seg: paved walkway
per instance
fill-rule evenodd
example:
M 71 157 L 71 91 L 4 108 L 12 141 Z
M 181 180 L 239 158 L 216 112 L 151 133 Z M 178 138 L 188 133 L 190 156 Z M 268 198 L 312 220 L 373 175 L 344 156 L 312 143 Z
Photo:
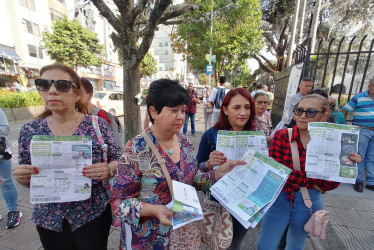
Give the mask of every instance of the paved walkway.
M 331 213 L 331 217 L 327 233 L 327 240 L 322 241 L 317 238 L 307 239 L 305 250 L 318 249 L 338 249 L 361 250 L 374 249 L 374 192 L 364 189 L 364 193 L 358 193 L 353 190 L 352 185 L 343 184 L 337 189 L 324 194 L 325 206 Z M 30 220 L 33 206 L 29 202 L 29 190 L 18 185 L 19 195 L 19 207 L 23 214 L 22 222 L 19 226 L 11 230 L 5 229 L 5 217 L 0 223 L 0 250 L 35 250 L 42 249 L 35 227 L 34 223 Z M 189 137 L 197 152 L 201 136 L 204 130 L 202 110 L 202 106 L 199 105 L 196 123 L 196 137 Z M 241 249 L 255 249 L 259 234 L 259 227 L 253 230 L 249 230 Z M 112 228 L 109 240 L 108 249 L 118 249 L 119 235 L 119 230 Z M 6 205 L 0 194 L 0 214 L 6 217 Z M 12 124 L 11 128 L 13 131 L 19 128 L 22 124 Z M 13 134 L 13 145 L 17 140 L 17 136 Z M 17 159 L 13 159 L 13 166 L 16 165 Z M 16 144 L 13 148 L 13 152 L 17 151 Z

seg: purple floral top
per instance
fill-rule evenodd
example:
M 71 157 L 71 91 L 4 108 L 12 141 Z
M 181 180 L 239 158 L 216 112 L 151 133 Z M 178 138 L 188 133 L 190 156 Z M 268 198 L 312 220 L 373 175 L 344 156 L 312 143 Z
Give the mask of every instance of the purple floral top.
M 272 128 L 272 124 L 270 116 L 270 113 L 267 111 L 264 112 L 265 120 L 262 120 L 260 119 L 256 116 L 255 120 L 256 124 L 255 130 L 258 131 L 263 131 L 265 134 L 265 136 L 270 136 L 270 133 L 271 135 L 273 129 Z
M 73 202 L 36 204 L 32 216 L 33 221 L 39 226 L 54 231 L 62 232 L 62 224 L 64 217 L 68 221 L 73 231 L 96 218 L 103 213 L 107 206 L 108 200 L 105 189 L 101 181 L 93 180 L 92 192 L 90 198 L 86 200 Z M 21 129 L 19 141 L 19 164 L 31 164 L 30 145 L 33 135 L 53 135 L 47 123 L 46 118 L 42 118 L 26 124 Z M 91 116 L 86 115 L 79 125 L 73 135 L 88 136 L 92 137 L 92 163 L 98 163 L 103 161 L 101 151 L 101 147 L 97 139 L 95 131 L 92 126 L 92 121 Z M 108 162 L 113 161 L 118 161 L 120 155 L 118 150 L 114 145 L 114 138 L 109 126 L 105 120 L 98 118 L 101 132 L 105 142 L 108 146 Z
M 131 249 L 168 249 L 169 243 L 170 227 L 162 225 L 156 217 L 140 217 L 140 212 L 144 203 L 162 205 L 168 204 L 172 199 L 167 182 L 164 176 L 160 165 L 144 139 L 141 135 L 137 135 L 128 143 L 122 156 L 118 168 L 118 173 L 112 191 L 111 202 L 113 213 L 131 226 L 132 238 Z M 210 186 L 214 183 L 214 172 L 203 173 L 198 170 L 198 165 L 192 154 L 193 148 L 185 135 L 178 134 L 180 145 L 180 162 L 175 164 L 163 150 L 152 133 L 149 127 L 145 132 L 150 135 L 161 155 L 165 159 L 167 168 L 172 179 L 195 186 L 199 190 L 208 190 Z M 125 228 L 122 227 L 121 247 L 125 250 Z

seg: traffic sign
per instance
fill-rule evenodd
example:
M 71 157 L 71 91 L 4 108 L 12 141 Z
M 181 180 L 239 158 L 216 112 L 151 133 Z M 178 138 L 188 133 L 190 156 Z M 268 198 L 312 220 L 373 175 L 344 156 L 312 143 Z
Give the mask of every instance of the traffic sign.
M 212 61 L 210 62 L 215 62 L 216 60 L 216 55 L 211 55 L 210 59 Z
M 213 73 L 213 65 L 206 65 L 206 74 L 208 74 L 208 75 Z

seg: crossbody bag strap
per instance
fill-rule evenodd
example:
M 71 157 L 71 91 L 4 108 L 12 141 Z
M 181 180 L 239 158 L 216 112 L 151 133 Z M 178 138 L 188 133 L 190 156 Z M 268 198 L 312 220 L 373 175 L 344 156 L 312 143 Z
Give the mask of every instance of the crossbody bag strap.
M 141 134 L 144 138 L 151 149 L 156 157 L 160 165 L 168 184 L 169 190 L 171 194 L 172 195 L 173 195 L 172 182 L 170 175 L 166 167 L 166 163 L 164 159 L 160 154 L 154 143 L 152 141 L 149 135 L 147 134 L 143 131 Z
M 300 164 L 299 152 L 298 150 L 297 143 L 296 141 L 292 142 L 291 140 L 292 136 L 292 128 L 288 128 L 288 132 L 291 149 L 292 156 L 293 162 L 293 169 L 299 171 L 301 171 Z M 304 202 L 305 206 L 309 209 L 313 208 L 312 207 L 312 202 L 309 195 L 308 189 L 305 187 L 300 187 L 300 189 Z

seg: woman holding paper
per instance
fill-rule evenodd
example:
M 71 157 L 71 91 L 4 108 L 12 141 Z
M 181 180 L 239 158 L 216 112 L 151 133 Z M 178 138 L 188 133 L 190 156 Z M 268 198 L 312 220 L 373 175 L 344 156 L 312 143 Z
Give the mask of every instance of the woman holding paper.
M 267 94 L 263 92 L 258 92 L 253 97 L 255 102 L 256 108 L 256 126 L 255 130 L 258 131 L 263 131 L 265 134 L 266 139 L 269 144 L 271 140 L 270 134 L 272 133 L 272 124 L 270 116 L 270 114 L 267 110 L 269 102 L 269 98 Z
M 193 222 L 175 230 L 171 230 L 173 211 L 165 207 L 172 199 L 164 173 L 155 153 L 150 148 L 150 147 L 141 133 L 129 141 L 120 160 L 118 171 L 112 194 L 113 213 L 122 219 L 123 223 L 121 243 L 122 248 L 126 247 L 125 242 L 133 249 L 200 249 L 200 231 L 197 222 Z M 148 113 L 152 126 L 145 130 L 145 135 L 150 138 L 164 161 L 171 179 L 194 186 L 201 190 L 206 190 L 217 180 L 229 172 L 235 165 L 244 163 L 239 161 L 233 161 L 223 164 L 219 169 L 205 173 L 200 172 L 192 153 L 193 149 L 191 144 L 185 135 L 179 133 L 184 123 L 186 106 L 190 99 L 188 92 L 181 86 L 177 82 L 165 79 L 161 79 L 151 83 L 146 101 Z M 128 228 L 127 224 L 132 228 Z
M 35 79 L 35 84 L 47 108 L 37 120 L 25 124 L 21 129 L 19 141 L 19 165 L 14 172 L 15 179 L 23 186 L 30 187 L 31 175 L 38 175 L 40 170 L 36 165 L 31 165 L 30 146 L 33 135 L 78 136 L 92 136 L 92 164 L 83 168 L 82 175 L 92 179 L 91 197 L 87 200 L 59 203 L 40 203 L 35 205 L 32 217 L 44 249 L 93 249 L 102 250 L 107 249 L 107 243 L 111 222 L 111 211 L 104 183 L 116 170 L 118 163 L 119 153 L 115 146 L 115 142 L 109 126 L 103 119 L 97 118 L 103 139 L 108 147 L 107 155 L 108 163 L 103 163 L 103 151 L 98 140 L 98 135 L 92 125 L 92 117 L 84 114 L 86 110 L 80 102 L 81 94 L 81 83 L 80 79 L 74 70 L 62 64 L 54 64 L 43 67 L 40 71 L 41 79 Z
M 209 171 L 215 167 L 224 164 L 227 160 L 224 155 L 224 153 L 216 150 L 217 134 L 219 130 L 246 131 L 255 131 L 255 104 L 253 99 L 249 92 L 243 88 L 237 88 L 229 91 L 223 100 L 221 107 L 219 120 L 215 125 L 204 133 L 201 139 L 197 157 L 200 169 L 205 171 Z M 239 249 L 242 241 L 247 233 L 247 229 L 244 227 L 233 216 L 233 237 L 230 249 Z
M 271 143 L 269 153 L 270 157 L 293 170 L 286 183 L 281 193 L 272 206 L 265 215 L 262 222 L 260 238 L 258 244 L 258 249 L 271 250 L 276 249 L 284 231 L 289 223 L 287 239 L 286 249 L 303 249 L 307 236 L 304 226 L 311 216 L 310 210 L 305 206 L 299 187 L 307 187 L 312 203 L 312 210 L 314 212 L 323 208 L 323 202 L 322 193 L 337 188 L 340 183 L 325 180 L 308 178 L 305 171 L 306 149 L 311 138 L 308 129 L 308 122 L 325 122 L 327 118 L 328 103 L 327 99 L 317 94 L 312 94 L 303 97 L 296 106 L 294 110 L 294 117 L 296 124 L 292 129 L 292 133 L 291 142 L 296 141 L 300 160 L 300 171 L 294 170 L 290 141 L 287 128 L 276 132 Z M 359 163 L 362 158 L 358 155 L 354 154 L 348 158 Z

